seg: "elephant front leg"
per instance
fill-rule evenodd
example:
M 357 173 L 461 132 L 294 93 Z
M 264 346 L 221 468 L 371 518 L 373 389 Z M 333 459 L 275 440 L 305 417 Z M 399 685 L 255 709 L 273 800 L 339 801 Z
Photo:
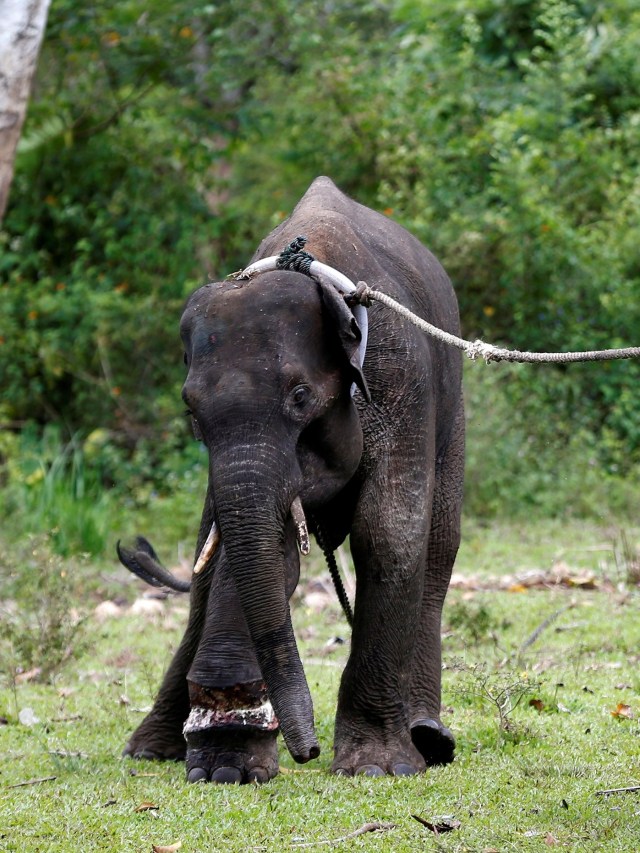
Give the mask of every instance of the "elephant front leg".
M 189 712 L 189 699 L 186 678 L 186 674 L 193 655 L 188 643 L 183 640 L 165 676 L 157 698 L 151 710 L 131 736 L 123 751 L 123 756 L 137 759 L 158 760 L 183 760 L 185 755 L 185 744 L 182 731 L 184 721 Z
M 205 619 L 212 573 L 220 557 L 216 557 L 213 568 L 192 577 L 188 623 L 182 640 L 165 675 L 151 711 L 133 733 L 123 751 L 123 755 L 138 759 L 165 760 L 183 760 L 186 751 L 183 733 L 183 725 L 189 713 L 189 697 L 187 676 L 199 644 Z M 207 490 L 197 547 L 198 554 L 204 543 L 207 532 L 211 528 L 212 518 L 210 494 Z
M 341 681 L 335 731 L 333 771 L 338 774 L 411 775 L 425 770 L 425 760 L 411 737 L 411 667 L 421 607 L 424 563 L 426 559 L 433 478 L 420 474 L 420 460 L 409 457 L 401 475 L 393 477 L 385 467 L 366 483 L 360 498 L 351 533 L 351 548 L 356 569 L 357 585 L 351 653 Z
M 123 751 L 123 755 L 139 759 L 162 760 L 184 760 L 186 750 L 183 732 L 183 725 L 189 713 L 189 694 L 187 682 L 187 675 L 200 641 L 205 618 L 209 583 L 209 572 L 193 577 L 190 603 L 189 620 L 182 640 L 164 677 L 152 709 L 131 736 Z
M 184 727 L 186 743 L 186 771 L 188 782 L 246 783 L 251 782 L 266 782 L 279 772 L 277 745 L 278 721 L 273 711 L 236 589 L 223 551 L 211 586 L 206 620 L 199 646 L 188 675 L 190 712 Z M 286 594 L 290 596 L 298 580 L 299 565 L 293 527 L 287 541 L 286 577 Z
M 188 747 L 186 763 L 188 781 L 227 783 L 266 782 L 278 773 L 277 737 L 278 723 L 268 698 L 265 683 L 260 680 L 237 683 L 226 688 L 207 688 L 194 682 L 189 682 L 191 711 L 184 727 L 184 733 Z

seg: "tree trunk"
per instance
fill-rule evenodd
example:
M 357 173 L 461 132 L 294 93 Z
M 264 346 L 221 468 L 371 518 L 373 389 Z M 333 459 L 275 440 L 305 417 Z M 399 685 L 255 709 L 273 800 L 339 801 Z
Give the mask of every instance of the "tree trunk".
M 0 223 L 6 208 L 10 186 L 13 176 L 15 154 L 26 112 L 31 83 L 36 67 L 37 59 L 45 28 L 50 0 L 0 0 Z

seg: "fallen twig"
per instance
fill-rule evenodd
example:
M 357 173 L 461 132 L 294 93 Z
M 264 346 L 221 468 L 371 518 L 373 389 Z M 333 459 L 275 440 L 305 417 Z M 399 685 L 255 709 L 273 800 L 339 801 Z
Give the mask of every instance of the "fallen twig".
M 55 780 L 58 777 L 54 776 L 47 776 L 49 777 L 35 778 L 10 785 L 6 786 L 11 789 L 28 786 L 39 784 L 41 783 Z
M 461 822 L 453 818 L 443 818 L 438 820 L 437 822 L 429 821 L 416 814 L 410 814 L 414 819 L 437 836 L 443 833 L 455 830 L 460 828 Z
M 596 791 L 595 794 L 599 796 L 603 795 L 607 795 L 621 793 L 625 793 L 640 792 L 640 785 L 632 786 L 620 788 L 612 789 L 608 789 Z
M 367 833 L 372 832 L 385 832 L 395 828 L 396 824 L 381 822 L 370 822 L 343 836 L 331 839 L 328 838 L 305 842 L 292 842 L 290 846 L 298 848 L 306 848 L 318 845 L 327 844 L 331 845 L 341 843 Z M 253 850 L 266 850 L 267 848 L 261 846 L 250 848 Z
M 518 652 L 518 657 L 520 657 L 524 651 L 534 643 L 546 628 L 554 622 L 557 618 L 568 610 L 574 608 L 574 604 L 573 602 L 568 605 L 559 609 L 546 618 L 522 644 Z
M 70 752 L 63 750 L 49 750 L 47 754 L 57 757 L 69 759 L 74 758 L 78 758 L 85 759 L 89 757 L 88 754 L 81 752 Z
M 50 722 L 74 722 L 83 719 L 83 715 L 78 713 L 70 715 L 54 718 Z

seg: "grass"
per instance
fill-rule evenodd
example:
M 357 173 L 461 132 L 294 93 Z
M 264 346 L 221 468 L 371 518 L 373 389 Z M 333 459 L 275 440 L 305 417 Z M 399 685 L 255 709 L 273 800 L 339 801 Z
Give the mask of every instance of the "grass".
M 314 701 L 322 754 L 312 765 L 297 767 L 281 746 L 281 775 L 264 787 L 186 786 L 182 765 L 128 761 L 118 757 L 125 741 L 153 700 L 159 681 L 184 628 L 186 599 L 171 598 L 146 615 L 134 615 L 127 606 L 143 590 L 110 566 L 64 562 L 79 612 L 91 614 L 74 639 L 74 654 L 65 658 L 44 683 L 18 677 L 14 662 L 4 666 L 0 695 L 0 777 L 0 851 L 151 851 L 154 845 L 181 844 L 180 851 L 321 850 L 334 846 L 345 850 L 530 851 L 554 848 L 577 851 L 634 851 L 640 848 L 640 792 L 600 795 L 597 791 L 640 785 L 640 593 L 629 571 L 640 530 L 602 529 L 586 523 L 551 522 L 514 526 L 504 523 L 489 527 L 469 522 L 457 569 L 463 579 L 448 597 L 444 629 L 443 717 L 459 739 L 455 763 L 409 779 L 334 778 L 329 774 L 334 706 L 348 644 L 328 643 L 334 637 L 348 638 L 348 628 L 333 601 L 317 614 L 303 582 L 293 604 L 296 629 Z M 489 577 L 518 576 L 525 570 L 547 570 L 560 560 L 566 564 L 563 584 L 528 587 L 513 581 L 505 590 Z M 119 616 L 99 622 L 92 610 L 104 596 L 122 601 Z M 346 837 L 370 821 L 394 827 Z M 30 726 L 19 723 L 19 713 L 30 707 L 40 722 Z M 305 567 L 308 576 L 324 571 L 317 557 Z M 52 567 L 50 557 L 43 556 L 32 572 Z M 431 825 L 456 828 L 436 834 L 413 815 Z M 10 786 L 46 776 L 54 778 L 31 785 Z M 158 808 L 136 811 L 145 802 Z M 23 595 L 10 578 L 8 588 Z

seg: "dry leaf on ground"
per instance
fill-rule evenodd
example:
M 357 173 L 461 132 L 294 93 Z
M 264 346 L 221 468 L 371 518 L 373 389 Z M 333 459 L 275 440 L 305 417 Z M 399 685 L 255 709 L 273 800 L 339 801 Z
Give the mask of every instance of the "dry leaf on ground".
M 148 801 L 144 801 L 138 806 L 133 810 L 136 812 L 141 812 L 154 810 L 158 810 L 160 807 L 153 803 Z
M 619 718 L 630 719 L 634 719 L 634 714 L 631 708 L 628 704 L 622 703 L 618 703 L 615 709 L 610 712 L 613 717 Z

